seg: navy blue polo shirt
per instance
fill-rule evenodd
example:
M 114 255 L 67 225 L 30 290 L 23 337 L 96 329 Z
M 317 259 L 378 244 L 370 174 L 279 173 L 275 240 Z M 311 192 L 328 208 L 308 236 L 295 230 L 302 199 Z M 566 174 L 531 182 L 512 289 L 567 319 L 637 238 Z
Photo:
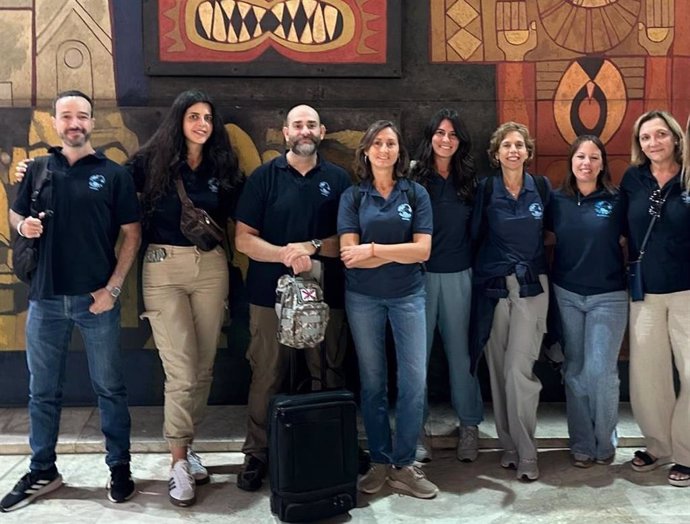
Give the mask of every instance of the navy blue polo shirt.
M 195 171 L 185 162 L 181 162 L 180 171 L 186 193 L 195 206 L 205 210 L 221 227 L 225 227 L 231 211 L 232 203 L 231 193 L 221 189 L 218 178 L 212 176 L 209 164 L 203 161 Z M 152 214 L 144 218 L 143 239 L 145 244 L 152 243 L 182 246 L 190 246 L 195 245 L 185 237 L 180 229 L 180 222 L 182 205 L 174 182 L 156 203 Z M 134 161 L 126 166 L 132 174 L 137 192 L 141 193 L 144 189 L 147 173 L 144 159 L 139 157 Z
M 30 298 L 36 299 L 59 295 L 77 295 L 89 293 L 105 286 L 116 265 L 115 248 L 121 225 L 140 221 L 139 205 L 132 178 L 125 168 L 108 159 L 100 151 L 82 158 L 71 166 L 61 152 L 61 148 L 51 148 L 48 169 L 52 174 L 46 190 L 42 191 L 39 200 L 39 209 L 52 209 L 54 215 L 44 222 L 44 232 L 39 243 L 39 263 L 37 271 L 31 283 Z M 25 216 L 30 215 L 30 194 L 32 190 L 34 164 L 30 164 L 12 208 L 18 214 Z
M 642 262 L 642 274 L 645 292 L 656 294 L 666 294 L 690 289 L 690 196 L 687 190 L 681 187 L 681 177 L 679 173 L 667 183 L 662 190 L 662 194 L 669 192 L 661 213 L 650 235 Z M 637 260 L 639 253 L 639 249 L 650 222 L 651 216 L 648 212 L 650 205 L 649 196 L 659 185 L 651 173 L 648 164 L 638 167 L 631 167 L 625 172 L 619 189 L 627 201 L 627 215 L 629 235 L 629 260 Z
M 604 189 L 599 189 L 585 197 L 581 195 L 567 195 L 560 189 L 553 193 L 547 216 L 546 228 L 554 232 L 556 236 L 551 278 L 554 284 L 574 293 L 586 296 L 623 290 L 626 286 L 623 255 L 619 237 L 625 234 L 626 212 L 624 202 L 619 192 L 610 192 Z
M 414 233 L 433 234 L 433 222 L 431 205 L 428 193 L 421 184 L 405 179 L 398 179 L 388 199 L 384 199 L 368 180 L 350 188 L 342 195 L 338 217 L 338 234 L 357 233 L 360 237 L 360 243 L 395 244 L 412 242 Z M 346 289 L 353 292 L 381 298 L 396 298 L 414 294 L 424 286 L 422 264 L 401 264 L 394 261 L 376 268 L 362 269 L 358 268 L 346 269 Z M 354 200 L 359 199 L 359 210 Z M 410 199 L 414 199 L 414 207 L 410 203 Z M 414 190 L 414 198 L 409 194 Z
M 426 263 L 427 271 L 437 273 L 449 273 L 463 271 L 471 267 L 472 259 L 472 251 L 470 231 L 469 227 L 472 207 L 470 203 L 459 197 L 450 176 L 446 179 L 434 172 L 426 187 L 431 201 L 434 227 L 432 241 L 432 247 L 430 259 Z
M 473 270 L 473 278 L 478 283 L 492 278 L 506 276 L 515 272 L 516 265 L 520 264 L 529 267 L 535 277 L 540 274 L 545 274 L 547 270 L 544 249 L 543 231 L 545 210 L 549 204 L 551 191 L 549 181 L 545 179 L 547 186 L 546 203 L 542 201 L 533 179 L 529 174 L 525 174 L 523 186 L 516 201 L 506 190 L 499 171 L 497 176 L 483 178 L 479 181 L 472 218 L 472 236 L 480 244 Z M 493 190 L 485 211 L 483 199 L 486 181 L 493 181 Z M 488 227 L 482 231 L 483 213 Z
M 237 205 L 236 220 L 258 230 L 261 238 L 274 245 L 281 246 L 291 243 L 327 238 L 335 235 L 338 207 L 341 194 L 351 185 L 350 177 L 344 169 L 319 157 L 317 165 L 304 176 L 289 165 L 284 154 L 257 168 L 247 180 Z M 278 278 L 290 270 L 281 263 L 258 262 L 250 259 L 247 282 L 250 304 L 272 308 L 275 304 L 275 291 Z M 342 264 L 339 258 L 318 257 L 324 263 L 324 292 L 326 302 L 333 308 L 344 307 Z

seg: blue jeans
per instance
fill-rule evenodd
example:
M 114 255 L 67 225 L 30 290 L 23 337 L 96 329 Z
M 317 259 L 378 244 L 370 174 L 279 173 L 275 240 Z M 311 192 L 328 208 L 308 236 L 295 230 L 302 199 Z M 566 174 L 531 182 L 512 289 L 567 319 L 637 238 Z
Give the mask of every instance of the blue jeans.
M 105 437 L 107 454 L 106 461 L 108 467 L 130 462 L 130 420 L 120 352 L 120 305 L 118 301 L 112 310 L 98 315 L 91 314 L 88 309 L 92 301 L 91 295 L 87 294 L 74 296 L 54 296 L 49 299 L 30 300 L 26 328 L 26 354 L 30 377 L 30 399 L 29 403 L 31 459 L 30 470 L 39 471 L 50 469 L 56 462 L 55 448 L 58 438 L 67 353 L 74 325 L 78 327 L 84 342 L 92 385 L 98 397 L 102 432 Z
M 436 325 L 443 340 L 443 346 L 447 357 L 451 391 L 451 401 L 462 426 L 477 426 L 483 421 L 483 405 L 478 378 L 470 373 L 470 360 L 468 342 L 472 281 L 471 268 L 461 272 L 451 273 L 426 273 L 427 367 L 431 354 Z M 425 421 L 428 415 L 427 397 L 425 393 Z
M 416 441 L 423 423 L 424 395 L 426 381 L 425 318 L 425 292 L 421 289 L 418 293 L 398 298 L 379 298 L 346 291 L 346 310 L 358 357 L 361 386 L 361 408 L 372 462 L 405 466 L 412 464 L 415 458 Z M 394 339 L 397 361 L 397 387 L 395 444 L 392 443 L 388 411 L 387 379 L 388 375 L 385 343 L 386 319 L 390 320 Z
M 563 367 L 567 406 L 567 414 L 571 453 L 584 455 L 593 459 L 604 459 L 614 455 L 617 443 L 616 427 L 618 416 L 619 390 L 618 357 L 628 318 L 628 299 L 626 290 L 587 296 L 576 294 L 554 285 L 554 292 L 560 311 L 563 329 L 565 361 Z

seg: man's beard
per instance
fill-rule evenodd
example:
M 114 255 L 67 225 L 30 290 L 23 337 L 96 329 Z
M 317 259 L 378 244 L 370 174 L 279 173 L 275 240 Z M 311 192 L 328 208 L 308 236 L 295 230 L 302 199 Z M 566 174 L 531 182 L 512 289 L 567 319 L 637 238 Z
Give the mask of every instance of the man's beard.
M 70 138 L 70 132 L 77 130 L 73 129 L 68 130 L 60 135 L 60 139 L 67 145 L 71 147 L 80 147 L 86 144 L 90 140 L 91 134 L 86 132 L 83 128 L 78 129 L 81 134 L 76 136 L 75 138 Z
M 300 156 L 310 156 L 314 154 L 318 148 L 321 140 L 317 138 L 312 138 L 304 139 L 300 138 L 300 139 L 290 144 L 290 148 L 293 153 Z

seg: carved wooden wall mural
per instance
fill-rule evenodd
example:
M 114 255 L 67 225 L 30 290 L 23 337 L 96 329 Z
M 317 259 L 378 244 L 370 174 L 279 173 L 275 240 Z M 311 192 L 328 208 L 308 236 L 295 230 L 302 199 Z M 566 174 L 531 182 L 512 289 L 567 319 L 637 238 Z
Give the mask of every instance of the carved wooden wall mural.
M 567 146 L 577 135 L 587 133 L 599 135 L 606 144 L 615 176 L 619 177 L 628 164 L 631 127 L 635 119 L 646 110 L 657 108 L 669 110 L 684 123 L 690 109 L 685 85 L 690 79 L 690 44 L 684 30 L 690 18 L 690 6 L 682 0 L 523 0 L 501 1 L 473 0 L 430 0 L 431 20 L 430 60 L 436 63 L 496 63 L 498 91 L 496 99 L 500 121 L 517 120 L 528 124 L 537 140 L 537 169 L 557 182 L 562 178 Z
M 400 123 L 408 146 L 413 149 L 430 114 L 442 106 L 455 106 L 468 121 L 480 167 L 486 168 L 485 151 L 490 132 L 502 121 L 517 120 L 528 124 L 537 142 L 534 171 L 548 175 L 556 186 L 564 175 L 568 145 L 578 134 L 595 133 L 606 143 L 614 177 L 620 177 L 629 161 L 631 127 L 640 114 L 654 108 L 667 109 L 684 124 L 690 109 L 690 3 L 686 0 L 0 0 L 0 126 L 0 352 L 0 395 L 4 368 L 26 373 L 22 354 L 28 289 L 12 274 L 8 209 L 16 191 L 11 174 L 20 159 L 41 154 L 58 141 L 50 121 L 50 102 L 59 90 L 78 88 L 94 98 L 96 123 L 92 142 L 114 160 L 122 162 L 152 134 L 176 93 L 194 86 L 214 95 L 245 173 L 283 151 L 281 121 L 291 103 L 308 102 L 321 110 L 328 132 L 321 148 L 323 156 L 348 168 L 363 130 L 376 118 L 390 118 Z M 152 347 L 148 325 L 137 317 L 142 307 L 136 271 L 131 273 L 123 294 L 123 348 Z M 247 330 L 237 329 L 220 342 L 222 358 L 235 358 L 225 369 L 224 390 L 239 389 L 248 375 L 244 358 Z M 246 258 L 237 255 L 233 261 L 236 275 L 246 270 Z
M 156 28 L 147 38 L 147 70 L 148 74 L 214 75 L 219 73 L 229 75 L 285 76 L 301 74 L 339 76 L 398 76 L 400 71 L 400 8 L 388 6 L 398 2 L 359 0 L 148 0 L 145 12 L 147 27 Z

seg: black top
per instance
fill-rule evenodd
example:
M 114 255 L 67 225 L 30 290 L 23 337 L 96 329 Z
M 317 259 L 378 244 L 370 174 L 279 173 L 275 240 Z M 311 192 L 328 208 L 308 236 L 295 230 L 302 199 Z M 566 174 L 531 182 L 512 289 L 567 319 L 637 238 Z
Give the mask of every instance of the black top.
M 196 170 L 192 170 L 186 162 L 180 162 L 180 171 L 185 189 L 194 206 L 205 210 L 220 226 L 224 227 L 231 213 L 232 201 L 230 193 L 220 188 L 219 181 L 216 177 L 211 176 L 208 163 L 203 161 Z M 156 203 L 153 213 L 144 217 L 143 224 L 143 244 L 151 243 L 181 246 L 190 246 L 195 245 L 183 235 L 180 229 L 180 221 L 182 206 L 174 181 L 167 190 Z M 127 165 L 134 179 L 135 186 L 138 193 L 143 192 L 147 173 L 144 159 L 138 157 L 135 162 Z
M 545 274 L 547 269 L 544 249 L 543 232 L 544 213 L 549 204 L 551 189 L 546 178 L 546 202 L 543 202 L 532 177 L 526 173 L 521 191 L 516 201 L 506 190 L 500 175 L 481 179 L 478 184 L 472 218 L 472 236 L 479 245 L 473 275 L 474 282 L 483 282 L 496 277 L 502 277 L 515 273 L 519 276 L 523 274 L 529 274 L 533 280 L 540 274 Z M 494 186 L 485 210 L 483 198 L 487 181 L 493 182 Z M 485 220 L 486 228 L 482 225 Z
M 286 156 L 282 155 L 258 167 L 247 180 L 237 206 L 236 219 L 259 232 L 261 238 L 274 245 L 283 246 L 289 243 L 328 238 L 336 234 L 336 225 L 339 199 L 341 195 L 351 184 L 349 174 L 338 166 L 319 158 L 315 167 L 304 176 L 288 164 Z M 290 270 L 281 263 L 258 262 L 250 259 L 247 280 L 250 304 L 273 308 L 275 304 L 275 290 L 278 278 Z M 339 258 L 317 257 L 324 262 L 324 288 L 325 300 L 332 308 L 343 308 L 344 300 L 342 263 Z
M 611 193 L 603 189 L 597 190 L 585 197 L 579 194 L 573 196 L 567 195 L 560 190 L 554 192 L 547 214 L 546 228 L 553 231 L 557 237 L 551 275 L 553 283 L 571 292 L 586 296 L 622 290 L 626 287 L 623 255 L 619 237 L 625 234 L 626 211 L 624 201 L 618 192 Z
M 39 261 L 37 271 L 32 279 L 29 298 L 34 299 L 46 298 L 56 295 L 77 295 L 89 293 L 105 286 L 117 263 L 114 249 L 121 225 L 139 221 L 140 213 L 132 178 L 124 168 L 97 152 L 80 159 L 71 166 L 61 152 L 61 148 L 51 148 L 48 169 L 51 175 L 39 198 L 38 209 L 54 211 L 51 217 L 44 221 L 44 232 L 39 241 Z M 18 190 L 17 196 L 12 208 L 19 215 L 28 216 L 30 212 L 30 195 L 32 190 L 33 164 L 30 164 Z
M 681 178 L 679 173 L 667 183 L 662 190 L 662 194 L 669 193 L 660 215 L 650 235 L 642 262 L 642 275 L 645 293 L 666 294 L 690 289 L 690 197 L 687 190 L 681 187 Z M 654 190 L 659 188 L 658 183 L 651 173 L 648 165 L 637 167 L 630 167 L 625 173 L 619 189 L 627 201 L 627 215 L 629 234 L 629 260 L 637 260 L 639 253 L 639 249 L 650 222 L 651 216 L 648 211 L 650 206 L 649 197 Z
M 433 213 L 433 232 L 431 256 L 425 265 L 428 272 L 441 273 L 449 273 L 463 271 L 471 267 L 472 257 L 471 237 L 469 228 L 472 209 L 472 205 L 458 196 L 454 185 L 450 177 L 446 179 L 434 172 L 426 187 L 430 197 Z

